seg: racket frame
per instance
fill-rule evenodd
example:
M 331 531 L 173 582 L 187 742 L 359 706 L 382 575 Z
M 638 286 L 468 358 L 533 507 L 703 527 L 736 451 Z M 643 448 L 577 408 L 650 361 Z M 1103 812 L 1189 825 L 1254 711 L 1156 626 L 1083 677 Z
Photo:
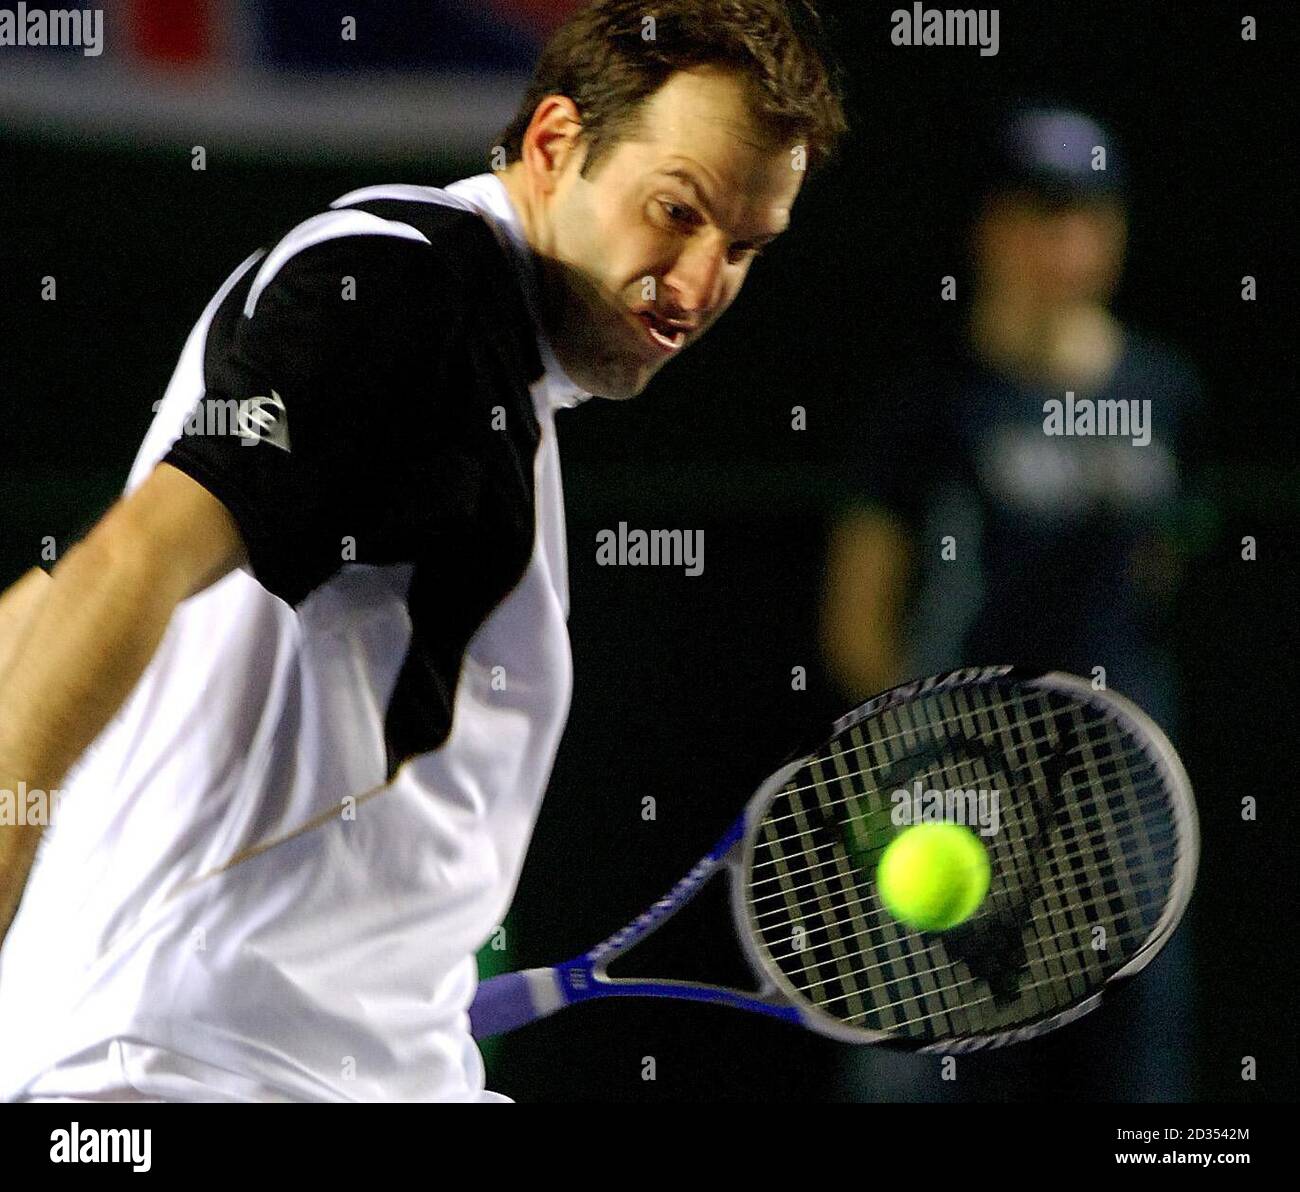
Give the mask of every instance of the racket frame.
M 1190 783 L 1178 755 L 1156 723 L 1130 700 L 1065 672 L 1040 672 L 1009 666 L 964 669 L 901 685 L 871 699 L 836 721 L 830 733 L 767 778 L 746 805 L 745 811 L 701 860 L 659 900 L 631 922 L 593 948 L 561 964 L 496 977 L 483 984 L 471 1015 L 474 1034 L 479 1038 L 547 1016 L 568 1005 L 606 997 L 660 997 L 725 1005 L 801 1024 L 827 1037 L 850 1043 L 882 1045 L 923 1053 L 944 1054 L 1001 1046 L 1038 1037 L 1084 1016 L 1099 1005 L 1105 990 L 1128 980 L 1146 967 L 1175 931 L 1191 897 L 1199 856 L 1199 828 Z M 753 864 L 758 832 L 769 807 L 794 774 L 815 758 L 820 746 L 878 713 L 928 694 L 1004 679 L 1077 698 L 1103 709 L 1142 745 L 1159 772 L 1171 802 L 1179 845 L 1169 896 L 1154 928 L 1128 961 L 1087 997 L 1055 1014 L 1012 1030 L 919 1044 L 893 1034 L 851 1026 L 808 1001 L 763 950 L 746 895 L 746 877 Z M 726 870 L 732 913 L 743 953 L 758 982 L 758 989 L 749 991 L 683 980 L 608 977 L 608 965 L 640 943 L 695 898 L 711 879 Z

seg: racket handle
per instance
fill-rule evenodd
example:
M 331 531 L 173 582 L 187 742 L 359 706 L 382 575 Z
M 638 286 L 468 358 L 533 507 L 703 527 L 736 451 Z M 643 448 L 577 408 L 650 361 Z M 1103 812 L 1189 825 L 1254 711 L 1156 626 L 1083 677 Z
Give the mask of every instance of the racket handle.
M 508 1032 L 551 1014 L 565 1005 L 556 970 L 549 968 L 538 968 L 496 976 L 480 984 L 469 1011 L 472 1035 L 479 1040 Z

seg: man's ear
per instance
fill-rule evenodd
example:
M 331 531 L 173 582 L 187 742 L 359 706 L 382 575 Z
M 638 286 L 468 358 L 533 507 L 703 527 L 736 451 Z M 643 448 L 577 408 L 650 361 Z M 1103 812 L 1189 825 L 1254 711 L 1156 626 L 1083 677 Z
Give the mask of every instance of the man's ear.
M 528 175 L 544 193 L 553 192 L 565 172 L 580 160 L 585 150 L 585 143 L 581 140 L 582 124 L 578 110 L 572 100 L 563 95 L 549 95 L 538 104 L 523 138 L 521 154 Z

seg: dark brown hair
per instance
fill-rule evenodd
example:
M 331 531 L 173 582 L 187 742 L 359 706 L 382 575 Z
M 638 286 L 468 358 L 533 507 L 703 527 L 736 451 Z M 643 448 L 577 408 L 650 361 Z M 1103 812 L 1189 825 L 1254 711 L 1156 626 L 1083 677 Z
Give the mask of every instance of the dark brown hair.
M 569 97 L 579 109 L 588 150 L 582 173 L 587 176 L 609 150 L 634 129 L 642 105 L 679 70 L 710 66 L 737 71 L 750 80 L 749 105 L 755 120 L 774 142 L 806 145 L 809 172 L 824 163 L 847 128 L 839 66 L 828 46 L 823 22 L 811 0 L 600 0 L 576 13 L 558 29 L 544 49 L 517 114 L 500 138 L 508 163 L 520 159 L 524 135 L 541 100 L 552 93 Z

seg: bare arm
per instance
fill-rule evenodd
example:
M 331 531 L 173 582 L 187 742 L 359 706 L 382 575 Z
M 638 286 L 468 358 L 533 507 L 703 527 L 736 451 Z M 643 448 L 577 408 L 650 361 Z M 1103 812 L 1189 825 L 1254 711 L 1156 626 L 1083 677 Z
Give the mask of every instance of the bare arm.
M 44 595 L 46 587 L 51 581 L 49 575 L 39 568 L 32 568 L 0 595 L 0 679 L 2 679 L 15 653 L 21 639 Z
M 847 697 L 861 701 L 907 678 L 903 673 L 903 620 L 910 556 L 905 533 L 897 521 L 879 508 L 861 507 L 844 516 L 830 533 L 821 623 L 822 648 L 829 670 Z
M 134 688 L 156 650 L 177 604 L 227 574 L 243 560 L 243 545 L 232 518 L 218 500 L 179 470 L 163 463 L 135 492 L 112 507 L 85 539 L 70 549 L 45 581 L 26 575 L 0 598 L 0 639 L 12 631 L 7 665 L 0 666 L 0 791 L 54 790 L 81 754 L 105 727 Z M 0 823 L 0 940 L 16 912 L 41 833 L 41 826 Z

